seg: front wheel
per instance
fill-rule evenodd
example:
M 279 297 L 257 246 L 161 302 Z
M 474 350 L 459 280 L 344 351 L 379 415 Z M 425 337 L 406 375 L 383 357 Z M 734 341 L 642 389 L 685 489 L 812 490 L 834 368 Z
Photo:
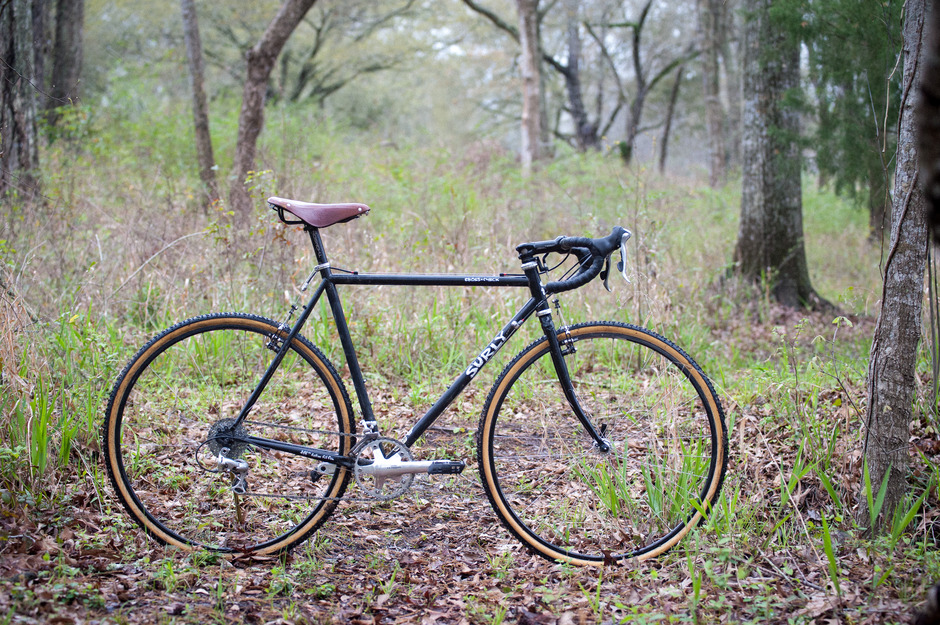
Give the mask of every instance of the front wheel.
M 225 552 L 269 554 L 290 549 L 317 529 L 332 512 L 348 483 L 348 469 L 316 470 L 318 463 L 300 456 L 259 447 L 243 442 L 248 435 L 347 454 L 354 445 L 351 403 L 337 372 L 324 355 L 299 334 L 246 420 L 236 429 L 231 426 L 287 335 L 274 322 L 257 316 L 225 313 L 189 319 L 163 332 L 142 348 L 122 373 L 111 394 L 103 426 L 104 460 L 115 492 L 134 520 L 150 535 L 164 543 L 186 549 L 201 548 Z M 236 483 L 236 473 L 221 469 L 220 454 L 245 469 L 244 482 Z
M 507 529 L 535 553 L 549 559 L 584 565 L 605 563 L 628 558 L 646 559 L 663 553 L 677 543 L 716 501 L 727 465 L 727 436 L 721 404 L 708 378 L 688 355 L 664 338 L 637 326 L 608 322 L 590 322 L 560 330 L 558 336 L 579 403 L 611 448 L 603 453 L 583 428 L 562 393 L 546 338 L 539 339 L 514 358 L 497 379 L 484 407 L 478 433 L 478 459 L 483 485 L 492 506 Z

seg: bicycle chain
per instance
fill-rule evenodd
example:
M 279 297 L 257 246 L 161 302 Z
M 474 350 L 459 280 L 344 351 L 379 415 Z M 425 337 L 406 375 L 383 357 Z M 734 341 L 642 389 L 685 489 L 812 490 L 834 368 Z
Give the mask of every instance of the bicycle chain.
M 321 501 L 325 502 L 334 501 L 338 502 L 342 501 L 351 502 L 386 502 L 390 500 L 386 499 L 381 499 L 374 497 L 352 497 L 345 495 L 338 497 L 330 497 L 276 494 L 247 491 L 239 496 L 245 497 L 276 498 L 299 501 Z M 430 493 L 430 489 L 425 485 L 416 486 L 414 481 L 408 491 L 425 494 Z M 428 498 L 433 498 L 433 495 L 428 495 Z M 463 476 L 469 480 L 469 476 Z
M 277 498 L 290 500 L 305 501 L 316 500 L 326 502 L 333 501 L 364 502 L 389 501 L 375 497 L 351 497 L 344 495 L 340 497 L 331 497 L 276 494 L 247 491 L 239 496 L 246 497 Z M 352 437 L 361 436 L 361 434 L 351 433 L 345 433 L 337 431 L 317 430 L 276 424 L 251 421 L 246 420 L 244 424 L 306 433 L 334 435 L 342 437 Z M 356 453 L 369 441 L 363 439 L 350 453 Z M 289 477 L 309 476 L 309 472 L 292 473 Z M 416 488 L 412 487 L 408 489 L 418 492 L 426 492 L 427 488 Z

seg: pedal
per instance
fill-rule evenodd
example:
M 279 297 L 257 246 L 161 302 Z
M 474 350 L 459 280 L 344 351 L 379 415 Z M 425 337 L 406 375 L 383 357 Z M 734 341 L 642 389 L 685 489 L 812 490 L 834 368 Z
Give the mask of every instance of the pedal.
M 428 474 L 461 474 L 465 468 L 465 463 L 461 461 L 440 460 L 438 461 L 433 461 L 428 470 Z

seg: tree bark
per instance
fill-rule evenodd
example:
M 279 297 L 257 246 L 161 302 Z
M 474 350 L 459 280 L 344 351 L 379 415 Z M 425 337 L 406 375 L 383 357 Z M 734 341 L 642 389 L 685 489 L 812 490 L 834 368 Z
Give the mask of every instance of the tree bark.
M 315 2 L 315 0 L 285 0 L 278 12 L 257 44 L 246 53 L 247 75 L 243 92 L 243 100 L 240 112 L 234 167 L 234 179 L 229 192 L 229 200 L 232 210 L 245 216 L 251 209 L 251 200 L 244 182 L 254 166 L 257 141 L 263 127 L 265 95 L 270 75 L 278 56 L 292 33 Z
M 207 206 L 221 197 L 215 175 L 215 164 L 211 139 L 207 102 L 204 87 L 204 64 L 196 9 L 194 0 L 181 0 L 181 10 L 190 76 L 190 83 L 192 91 L 196 147 L 200 178 L 203 184 L 203 204 Z
M 36 88 L 33 84 L 35 55 L 33 32 L 33 0 L 12 0 L 0 3 L 0 197 L 16 190 L 20 198 L 29 203 L 39 194 L 37 171 L 39 166 L 38 139 L 36 120 Z
M 934 241 L 940 243 L 940 8 L 935 1 L 926 18 L 927 24 L 927 45 L 924 56 L 923 77 L 921 84 L 921 96 L 917 110 L 918 138 L 918 148 L 921 171 L 924 181 L 925 198 L 928 204 L 928 218 Z
M 726 113 L 725 134 L 725 170 L 736 166 L 741 162 L 742 138 L 742 88 L 740 43 L 741 39 L 736 18 L 740 12 L 736 0 L 727 0 L 721 3 L 721 12 L 718 29 L 720 53 L 724 79 L 724 91 L 728 105 Z
M 531 174 L 533 164 L 539 157 L 540 131 L 540 72 L 537 21 L 538 0 L 516 0 L 519 20 L 519 30 L 522 53 L 521 67 L 523 100 L 521 134 L 521 164 L 523 175 L 527 176 Z
M 685 65 L 681 64 L 677 69 L 674 83 L 670 95 L 660 147 L 659 170 L 661 174 L 665 172 L 665 167 L 672 124 L 674 117 L 676 105 L 681 84 L 685 70 Z
M 906 4 L 903 38 L 904 62 L 896 164 L 891 239 L 885 266 L 882 306 L 876 326 L 868 375 L 869 400 L 866 421 L 864 450 L 873 489 L 876 493 L 886 478 L 888 484 L 879 526 L 890 520 L 907 489 L 909 442 L 909 425 L 913 415 L 917 346 L 921 330 L 921 318 L 928 237 L 924 195 L 918 180 L 916 137 L 914 114 L 920 78 L 926 4 L 925 0 L 909 0 Z M 866 526 L 870 523 L 866 494 L 861 492 L 858 522 Z
M 699 21 L 699 45 L 702 58 L 702 75 L 706 114 L 706 125 L 708 149 L 709 185 L 714 188 L 722 184 L 725 178 L 725 165 L 726 161 L 724 120 L 726 116 L 721 99 L 721 90 L 719 70 L 721 6 L 721 0 L 698 0 L 697 5 Z
M 772 18 L 770 10 L 772 0 L 746 0 L 743 10 L 748 17 L 744 32 L 743 180 L 740 225 L 734 259 L 741 275 L 753 281 L 766 281 L 774 298 L 788 307 L 825 307 L 829 304 L 818 297 L 812 288 L 807 268 L 803 238 L 801 184 L 801 159 L 798 142 L 799 124 L 797 111 L 782 105 L 786 92 L 799 86 L 799 45 Z
M 566 0 L 567 20 L 568 60 L 564 75 L 565 80 L 570 112 L 574 122 L 575 138 L 578 150 L 583 152 L 592 149 L 599 149 L 598 125 L 590 121 L 584 104 L 580 68 L 582 42 L 580 33 L 579 6 L 578 0 Z
M 46 60 L 49 55 L 50 41 L 48 26 L 50 20 L 48 0 L 32 0 L 33 64 L 33 74 L 32 81 L 39 91 L 46 91 Z M 42 108 L 43 104 L 41 96 L 37 96 L 37 109 Z
M 57 0 L 56 7 L 55 38 L 53 58 L 52 79 L 49 98 L 46 103 L 46 109 L 52 111 L 58 107 L 70 105 L 78 100 L 80 93 L 79 89 L 83 59 L 84 0 Z M 49 116 L 50 123 L 55 123 L 58 116 L 51 112 Z

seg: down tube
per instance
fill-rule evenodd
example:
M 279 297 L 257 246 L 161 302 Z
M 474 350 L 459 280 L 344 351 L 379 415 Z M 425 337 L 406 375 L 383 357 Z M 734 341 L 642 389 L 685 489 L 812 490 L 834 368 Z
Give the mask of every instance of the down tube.
M 411 447 L 448 407 L 457 396 L 461 393 L 477 374 L 502 347 L 523 323 L 532 315 L 536 308 L 539 300 L 531 298 L 516 314 L 510 322 L 506 325 L 468 366 L 436 402 L 409 431 L 404 441 L 405 446 Z

